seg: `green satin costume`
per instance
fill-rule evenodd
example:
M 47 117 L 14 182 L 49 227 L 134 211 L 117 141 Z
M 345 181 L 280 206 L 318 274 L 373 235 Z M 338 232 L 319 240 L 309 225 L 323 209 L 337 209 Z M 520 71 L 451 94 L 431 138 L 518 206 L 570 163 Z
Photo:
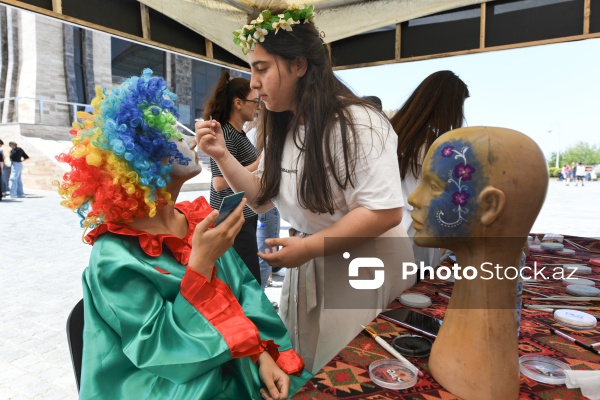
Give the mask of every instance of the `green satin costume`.
M 290 395 L 299 389 L 310 377 L 301 359 L 293 350 L 285 327 L 259 285 L 236 253 L 230 249 L 217 261 L 211 282 L 204 277 L 185 267 L 191 250 L 190 244 L 195 226 L 211 211 L 204 197 L 192 202 L 179 203 L 175 207 L 185 214 L 189 225 L 188 235 L 183 240 L 170 235 L 152 235 L 123 224 L 104 223 L 87 235 L 93 246 L 90 262 L 83 275 L 84 309 L 84 342 L 80 399 L 262 399 L 259 391 L 262 386 L 255 361 L 262 351 L 268 351 L 284 371 L 291 375 Z

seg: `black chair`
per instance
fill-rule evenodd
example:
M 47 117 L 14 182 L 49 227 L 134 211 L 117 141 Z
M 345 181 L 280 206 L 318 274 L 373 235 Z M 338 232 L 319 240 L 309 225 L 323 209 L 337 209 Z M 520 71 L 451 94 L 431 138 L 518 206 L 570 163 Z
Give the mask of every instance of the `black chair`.
M 83 339 L 84 313 L 83 300 L 82 298 L 73 308 L 68 317 L 66 326 L 68 342 L 78 390 L 80 389 L 81 369 L 82 361 Z

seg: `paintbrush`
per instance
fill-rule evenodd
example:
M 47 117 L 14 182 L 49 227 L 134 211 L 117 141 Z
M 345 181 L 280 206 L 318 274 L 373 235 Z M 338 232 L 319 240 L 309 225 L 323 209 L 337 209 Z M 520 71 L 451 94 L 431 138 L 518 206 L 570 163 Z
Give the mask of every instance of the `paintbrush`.
M 543 304 L 545 305 L 525 305 L 526 308 L 531 309 L 537 310 L 538 309 L 551 309 L 549 308 L 558 309 L 563 309 L 584 310 L 591 310 L 593 311 L 600 310 L 600 307 L 580 306 L 563 305 L 559 305 L 553 304 L 549 305 Z
M 596 297 L 584 297 L 562 296 L 546 296 L 548 297 L 532 298 L 531 299 L 531 300 L 542 301 L 563 301 L 567 302 L 571 301 L 576 302 L 596 302 L 600 301 L 600 298 Z
M 361 325 L 366 332 L 382 347 L 392 355 L 402 362 L 410 366 L 414 367 L 417 371 L 419 377 L 423 377 L 423 373 L 414 365 L 397 351 L 382 338 L 373 331 L 370 327 L 366 327 Z

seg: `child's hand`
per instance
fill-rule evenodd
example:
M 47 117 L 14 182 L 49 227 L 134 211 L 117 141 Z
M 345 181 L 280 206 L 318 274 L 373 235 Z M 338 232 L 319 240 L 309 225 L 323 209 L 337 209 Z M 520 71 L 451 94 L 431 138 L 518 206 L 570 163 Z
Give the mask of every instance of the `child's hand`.
M 244 197 L 240 203 L 223 222 L 214 228 L 209 228 L 216 222 L 219 213 L 215 210 L 196 226 L 192 240 L 192 249 L 188 264 L 190 268 L 210 279 L 212 275 L 212 270 L 216 260 L 224 254 L 233 244 L 234 240 L 241 228 L 244 222 L 243 209 L 247 201 Z
M 261 393 L 264 400 L 272 400 L 287 399 L 290 386 L 290 379 L 288 375 L 280 369 L 269 354 L 265 351 L 260 356 L 258 361 L 259 367 L 259 375 L 261 380 L 266 387 L 261 389 Z

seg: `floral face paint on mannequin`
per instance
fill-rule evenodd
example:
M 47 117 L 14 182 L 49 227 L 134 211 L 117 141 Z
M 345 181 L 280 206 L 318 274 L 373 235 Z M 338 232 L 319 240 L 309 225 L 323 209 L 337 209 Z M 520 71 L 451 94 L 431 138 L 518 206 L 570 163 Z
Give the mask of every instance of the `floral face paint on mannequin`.
M 409 198 L 409 203 L 416 207 L 412 215 L 415 222 L 415 228 L 418 232 L 418 236 L 431 237 L 463 237 L 469 235 L 471 222 L 476 217 L 478 206 L 477 195 L 486 185 L 487 180 L 482 167 L 469 142 L 457 140 L 441 142 L 430 149 L 424 162 L 422 174 L 423 178 L 421 184 Z

